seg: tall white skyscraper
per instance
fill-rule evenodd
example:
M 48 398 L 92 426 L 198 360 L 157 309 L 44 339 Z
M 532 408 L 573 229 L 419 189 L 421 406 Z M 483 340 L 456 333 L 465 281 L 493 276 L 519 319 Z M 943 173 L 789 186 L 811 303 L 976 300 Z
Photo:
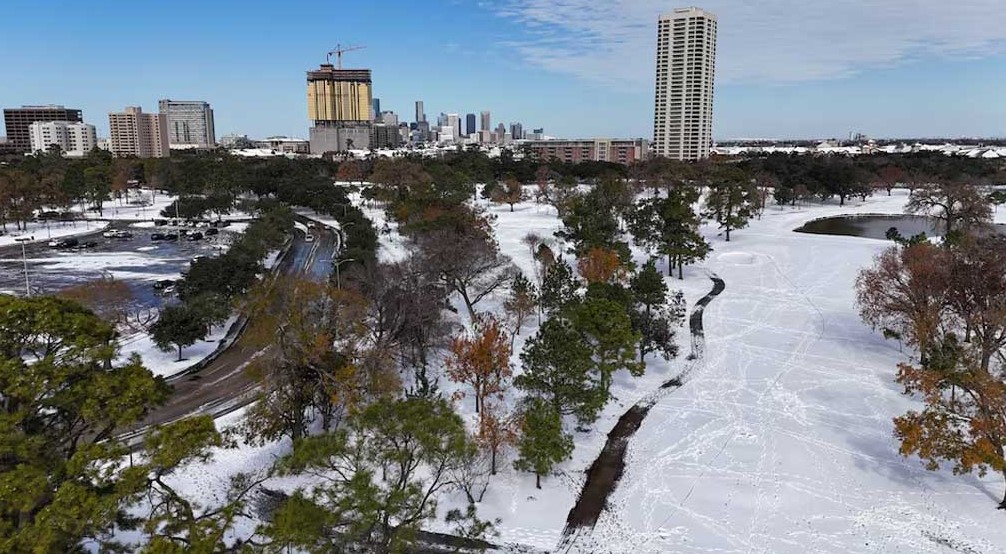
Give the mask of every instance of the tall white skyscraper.
M 714 84 L 717 25 L 716 15 L 698 8 L 677 8 L 670 14 L 661 15 L 658 23 L 653 153 L 657 155 L 679 160 L 695 160 L 708 157 L 712 136 Z
M 216 145 L 213 111 L 208 103 L 200 101 L 181 101 L 162 99 L 159 103 L 159 113 L 166 117 L 169 143 L 172 146 L 188 146 L 211 147 Z

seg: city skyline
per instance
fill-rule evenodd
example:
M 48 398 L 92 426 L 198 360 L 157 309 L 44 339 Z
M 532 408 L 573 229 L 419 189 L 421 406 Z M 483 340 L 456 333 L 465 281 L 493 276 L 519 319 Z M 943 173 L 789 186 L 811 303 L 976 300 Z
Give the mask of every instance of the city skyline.
M 265 13 L 265 3 L 215 2 L 206 17 L 184 23 L 199 39 L 187 45 L 170 44 L 156 39 L 180 24 L 189 0 L 175 1 L 169 11 L 156 1 L 126 13 L 110 2 L 94 6 L 66 5 L 53 41 L 31 49 L 18 48 L 37 29 L 53 24 L 35 2 L 12 0 L 0 29 L 0 44 L 20 54 L 5 60 L 0 73 L 9 77 L 0 93 L 0 106 L 11 108 L 27 104 L 62 104 L 81 108 L 103 137 L 109 133 L 102 115 L 125 105 L 153 105 L 160 98 L 201 98 L 215 107 L 217 134 L 306 136 L 310 123 L 304 116 L 302 71 L 318 65 L 337 42 L 367 46 L 344 56 L 344 67 L 371 68 L 381 106 L 410 122 L 415 100 L 424 100 L 426 114 L 491 111 L 497 121 L 520 121 L 559 137 L 614 136 L 652 138 L 654 23 L 660 15 L 690 4 L 642 0 L 593 5 L 575 0 L 558 4 L 533 0 L 515 0 L 499 6 L 452 2 L 421 6 L 396 0 L 380 6 L 334 6 L 299 0 Z M 764 9 L 733 0 L 712 0 L 695 4 L 718 15 L 721 27 L 714 139 L 843 137 L 854 131 L 878 137 L 1006 136 L 1006 110 L 997 92 L 1006 86 L 1006 31 L 993 23 L 1006 17 L 1006 7 L 989 0 L 974 0 L 943 15 L 939 3 L 895 1 L 898 6 L 868 9 L 864 0 L 852 0 L 844 5 Z M 136 62 L 135 72 L 114 72 L 106 61 L 112 44 L 131 39 L 138 47 L 115 55 L 121 63 Z M 310 7 L 313 18 L 340 21 L 326 33 L 302 33 L 302 12 Z M 31 70 L 74 51 L 63 72 L 50 75 Z M 118 22 L 151 15 L 151 25 L 115 35 Z M 446 42 L 438 33 L 412 32 L 418 20 L 428 29 L 462 23 Z M 595 47 L 579 54 L 566 46 L 576 36 L 589 36 Z M 368 31 L 378 16 L 396 40 L 381 40 Z M 268 48 L 262 37 L 281 40 L 283 48 Z M 82 26 L 72 23 L 84 17 L 101 24 Z M 862 25 L 851 24 L 853 16 L 862 18 Z

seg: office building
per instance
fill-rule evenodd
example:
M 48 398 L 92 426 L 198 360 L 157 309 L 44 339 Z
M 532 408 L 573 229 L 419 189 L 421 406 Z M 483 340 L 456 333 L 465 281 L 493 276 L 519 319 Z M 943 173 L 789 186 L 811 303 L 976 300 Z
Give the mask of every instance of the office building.
M 511 122 L 510 127 L 510 134 L 513 140 L 521 140 L 524 138 L 524 134 L 522 124 L 518 122 Z
M 4 118 L 7 142 L 6 148 L 13 152 L 26 153 L 31 151 L 31 144 L 29 126 L 35 122 L 59 121 L 70 122 L 82 122 L 82 113 L 80 109 L 67 108 L 61 105 L 43 105 L 39 106 L 24 106 L 20 108 L 4 109 Z
M 649 144 L 643 139 L 612 139 L 598 138 L 596 139 L 566 140 L 532 140 L 525 144 L 532 154 L 542 161 L 555 160 L 571 163 L 577 163 L 587 161 L 600 161 L 618 163 L 627 165 L 635 161 L 640 161 L 646 158 Z
M 401 143 L 401 134 L 397 124 L 390 124 L 379 122 L 373 126 L 373 133 L 371 139 L 371 144 L 373 148 L 381 148 L 390 149 L 397 148 Z
M 452 128 L 453 140 L 456 141 L 461 137 L 461 122 L 459 114 L 453 113 L 449 113 L 446 117 L 446 126 L 450 127 Z
M 476 117 L 474 113 L 470 113 L 466 115 L 466 135 L 471 135 L 476 133 Z
M 371 112 L 373 105 L 371 71 L 367 69 L 336 69 L 333 64 L 321 64 L 319 69 L 307 72 L 307 88 L 308 116 L 312 123 L 310 134 L 311 152 L 317 154 L 333 151 L 340 152 L 355 149 L 369 150 L 372 123 Z
M 76 122 L 54 121 L 38 121 L 30 124 L 29 128 L 31 152 L 48 151 L 52 145 L 57 145 L 66 157 L 84 157 L 97 146 L 97 139 L 94 125 Z
M 169 156 L 169 145 L 166 116 L 160 114 L 144 113 L 140 107 L 126 107 L 123 112 L 115 113 L 109 113 L 109 148 L 113 155 L 121 157 L 128 156 L 143 158 L 160 158 Z
M 426 117 L 424 109 L 424 105 L 423 101 L 415 101 L 415 120 L 417 123 L 422 122 L 427 122 Z
M 211 148 L 216 145 L 213 111 L 208 103 L 201 101 L 182 101 L 163 99 L 159 101 L 159 113 L 166 117 L 168 133 L 169 146 Z
M 480 131 L 487 131 L 491 130 L 491 115 L 489 111 L 482 111 L 480 115 Z
M 717 23 L 716 16 L 697 7 L 675 9 L 671 14 L 661 15 L 658 22 L 654 126 L 654 154 L 678 160 L 696 160 L 708 157 L 712 136 L 714 84 Z
M 372 104 L 373 114 L 372 120 L 377 120 L 382 113 L 380 105 L 380 98 L 373 98 Z

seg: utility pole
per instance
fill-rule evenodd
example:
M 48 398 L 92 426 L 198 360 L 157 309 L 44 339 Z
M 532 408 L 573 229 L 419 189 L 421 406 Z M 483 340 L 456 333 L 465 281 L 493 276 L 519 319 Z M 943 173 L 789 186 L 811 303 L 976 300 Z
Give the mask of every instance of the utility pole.
M 340 268 L 341 264 L 348 262 L 353 262 L 357 260 L 347 258 L 336 261 L 332 260 L 336 270 L 337 282 L 337 288 L 341 290 L 341 285 Z
M 33 237 L 18 237 L 13 240 L 21 244 L 24 269 L 25 283 L 26 297 L 30 297 L 30 286 L 25 244 L 35 238 Z

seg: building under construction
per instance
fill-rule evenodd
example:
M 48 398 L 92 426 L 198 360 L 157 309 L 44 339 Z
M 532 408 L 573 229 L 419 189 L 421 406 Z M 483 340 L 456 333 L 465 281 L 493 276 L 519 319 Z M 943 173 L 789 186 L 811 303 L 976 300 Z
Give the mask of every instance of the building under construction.
M 313 124 L 310 130 L 311 153 L 340 152 L 354 149 L 369 150 L 372 130 L 372 116 L 370 112 L 373 98 L 371 74 L 370 69 L 342 69 L 341 64 L 342 53 L 359 48 L 338 48 L 328 54 L 329 63 L 322 64 L 318 69 L 307 72 L 307 89 L 308 115 Z M 333 53 L 338 56 L 336 66 L 329 62 Z

